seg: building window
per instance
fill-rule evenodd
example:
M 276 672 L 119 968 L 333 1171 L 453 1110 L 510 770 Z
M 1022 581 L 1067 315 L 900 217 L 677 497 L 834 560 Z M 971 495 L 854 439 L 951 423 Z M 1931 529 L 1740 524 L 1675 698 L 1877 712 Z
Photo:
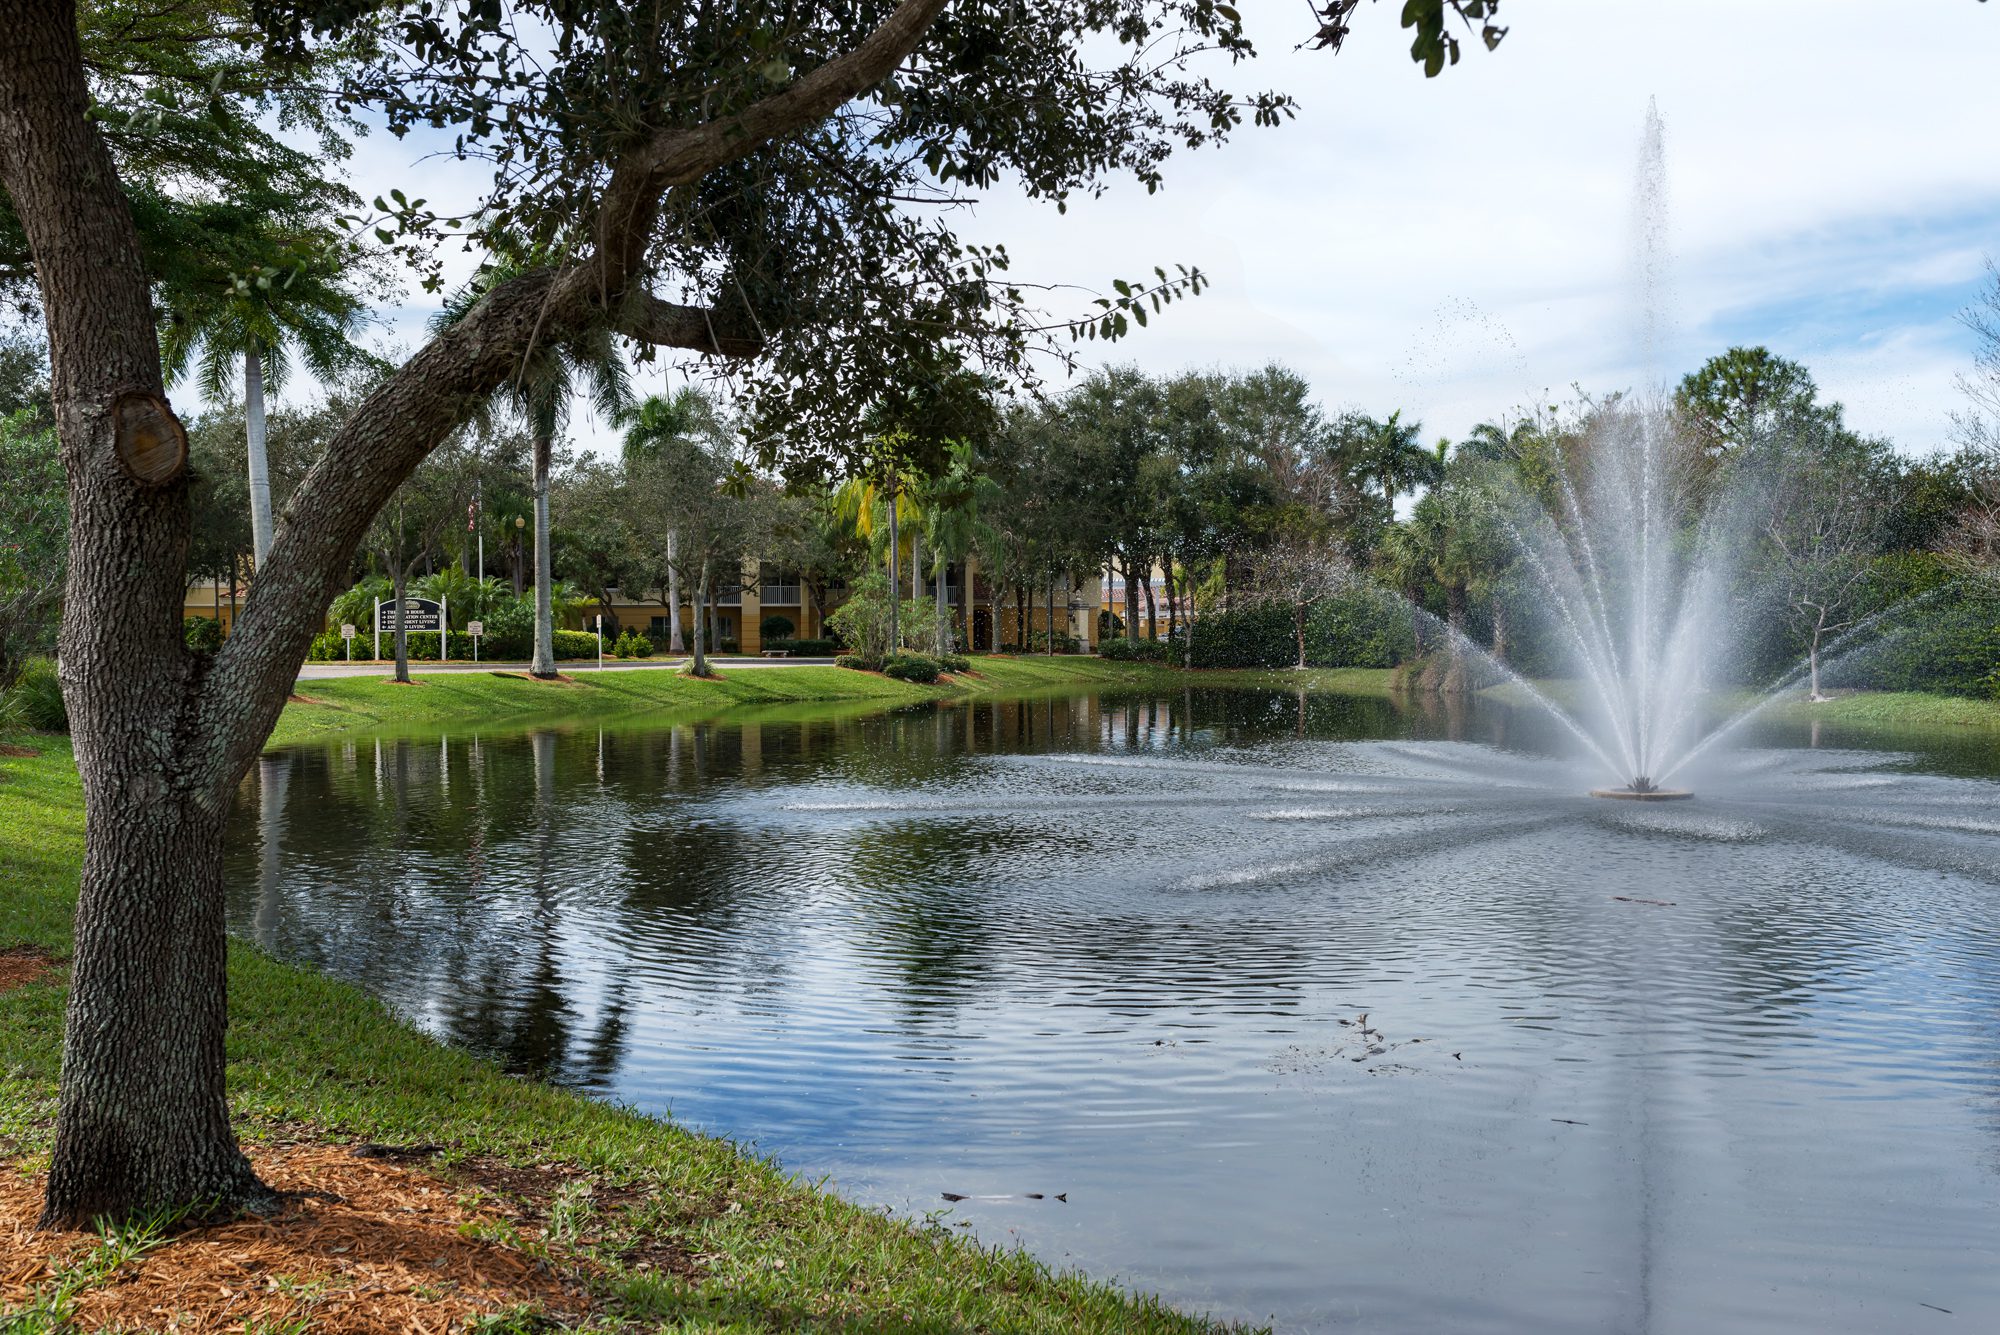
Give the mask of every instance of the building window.
M 760 602 L 765 606 L 801 606 L 801 585 L 798 571 L 763 562 L 760 566 Z

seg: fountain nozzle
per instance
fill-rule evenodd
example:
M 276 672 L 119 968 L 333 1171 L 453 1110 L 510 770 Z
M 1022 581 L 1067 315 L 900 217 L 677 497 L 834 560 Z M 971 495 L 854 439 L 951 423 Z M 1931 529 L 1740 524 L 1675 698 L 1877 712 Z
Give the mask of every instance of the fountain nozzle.
M 1650 776 L 1641 775 L 1633 777 L 1625 787 L 1592 790 L 1590 796 L 1598 798 L 1635 801 L 1660 801 L 1685 800 L 1694 796 L 1690 790 L 1661 788 Z

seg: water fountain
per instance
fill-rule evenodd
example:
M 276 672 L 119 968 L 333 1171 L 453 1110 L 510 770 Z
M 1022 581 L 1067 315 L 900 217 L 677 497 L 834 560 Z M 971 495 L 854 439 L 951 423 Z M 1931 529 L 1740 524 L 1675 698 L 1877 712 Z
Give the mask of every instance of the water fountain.
M 1510 672 L 1518 687 L 1565 725 L 1609 784 L 1589 789 L 1592 797 L 1631 801 L 1686 800 L 1692 792 L 1671 782 L 1724 728 L 1705 727 L 1704 701 L 1727 643 L 1729 571 L 1744 536 L 1732 513 L 1737 507 L 1705 485 L 1702 451 L 1678 432 L 1662 396 L 1649 403 L 1626 397 L 1598 405 L 1534 491 L 1511 473 L 1500 485 L 1500 522 L 1573 670 L 1578 695 L 1560 704 Z M 1667 271 L 1664 128 L 1656 108 L 1649 107 L 1638 170 L 1635 284 L 1642 366 L 1659 365 Z

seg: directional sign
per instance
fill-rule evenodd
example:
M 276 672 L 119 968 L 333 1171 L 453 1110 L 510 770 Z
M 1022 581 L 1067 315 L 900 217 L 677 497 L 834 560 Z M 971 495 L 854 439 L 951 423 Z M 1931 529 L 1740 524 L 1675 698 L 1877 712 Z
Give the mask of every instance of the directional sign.
M 431 599 L 408 597 L 403 600 L 404 629 L 410 633 L 439 633 L 443 627 L 443 612 L 440 602 Z M 377 606 L 377 632 L 394 631 L 396 624 L 396 603 L 392 599 Z
M 357 633 L 356 626 L 351 623 L 343 623 L 341 627 L 341 634 L 343 639 L 347 640 L 351 640 L 355 638 Z

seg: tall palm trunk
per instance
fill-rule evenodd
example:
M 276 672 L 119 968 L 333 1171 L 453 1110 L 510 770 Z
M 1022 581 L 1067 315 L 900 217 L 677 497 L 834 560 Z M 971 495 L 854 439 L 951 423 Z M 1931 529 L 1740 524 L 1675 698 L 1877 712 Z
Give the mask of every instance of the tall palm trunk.
M 257 574 L 262 573 L 273 538 L 273 518 L 268 466 L 263 360 L 260 347 L 254 340 L 245 353 L 245 367 L 247 471 L 255 568 Z
M 942 553 L 937 553 L 934 568 L 935 582 L 934 589 L 936 620 L 936 652 L 941 655 L 951 651 L 951 627 L 948 618 L 946 587 L 948 569 L 943 562 Z
M 552 435 L 538 428 L 533 438 L 533 510 L 535 577 L 535 615 L 534 648 L 531 674 L 542 679 L 557 676 L 553 646 L 552 560 L 551 556 L 549 502 Z
M 1147 623 L 1147 631 L 1146 638 L 1150 641 L 1158 641 L 1157 614 L 1157 606 L 1150 576 L 1151 565 L 1149 561 L 1144 587 Z
M 898 528 L 898 487 L 893 475 L 890 482 L 888 507 L 889 511 L 888 572 L 889 620 L 888 652 L 895 653 L 900 647 L 900 634 L 899 615 L 900 601 L 898 588 L 900 551 Z
M 1124 635 L 1128 640 L 1138 639 L 1138 609 L 1139 603 L 1135 559 L 1129 546 L 1123 556 L 1125 620 Z
M 394 563 L 392 584 L 394 603 L 393 649 L 395 663 L 395 682 L 410 684 L 407 643 L 407 632 L 405 612 L 405 600 L 408 562 L 400 557 Z
M 676 654 L 686 652 L 680 624 L 679 610 L 681 605 L 678 554 L 678 532 L 670 529 L 667 534 L 668 589 L 669 621 L 668 652 Z

